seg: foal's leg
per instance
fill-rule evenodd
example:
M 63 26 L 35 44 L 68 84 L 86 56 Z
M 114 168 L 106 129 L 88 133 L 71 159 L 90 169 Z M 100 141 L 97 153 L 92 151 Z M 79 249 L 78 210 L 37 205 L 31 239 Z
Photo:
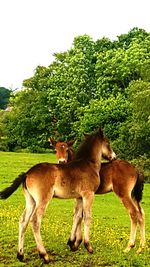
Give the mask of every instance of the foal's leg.
M 71 233 L 71 235 L 69 239 L 67 244 L 69 245 L 72 251 L 76 251 L 78 248 L 82 240 L 82 232 L 77 234 L 78 225 L 80 225 L 82 221 L 82 210 L 83 206 L 82 199 L 76 199 L 76 205 L 74 211 L 73 223 Z
M 81 219 L 78 225 L 76 230 L 75 237 L 74 241 L 71 241 L 69 237 L 69 239 L 67 244 L 69 245 L 71 250 L 74 251 L 76 251 L 82 242 L 82 219 Z
M 92 205 L 94 197 L 94 193 L 92 193 L 85 195 L 83 198 L 83 211 L 84 227 L 84 243 L 85 247 L 88 251 L 89 253 L 93 253 L 93 249 L 90 243 L 89 233 L 90 233 L 91 214 L 92 212 Z
M 29 194 L 27 190 L 25 190 L 26 206 L 26 207 L 20 219 L 19 226 L 19 234 L 18 251 L 17 257 L 21 262 L 23 259 L 23 251 L 24 239 L 24 235 L 28 225 L 28 223 L 33 212 L 35 208 L 35 202 L 31 195 Z
M 40 232 L 41 221 L 46 207 L 47 203 L 39 203 L 36 208 L 33 215 L 32 216 L 31 220 L 32 228 L 35 240 L 37 245 L 37 249 L 39 253 L 40 257 L 44 259 L 45 263 L 48 263 L 49 261 L 49 257 L 47 253 L 43 243 L 42 240 Z
M 129 213 L 131 221 L 131 223 L 130 237 L 127 247 L 124 251 L 125 252 L 131 251 L 129 250 L 135 246 L 136 230 L 137 230 L 138 214 L 138 210 L 136 206 L 130 196 L 126 196 L 126 197 L 121 198 L 121 200 L 124 205 L 127 209 Z
M 144 211 L 140 205 L 140 203 L 137 203 L 138 211 L 138 221 L 140 229 L 140 246 L 137 252 L 139 253 L 144 249 L 145 245 L 145 220 Z
M 81 219 L 77 227 L 75 241 L 74 247 L 75 246 L 77 250 L 78 248 L 82 242 L 82 219 Z

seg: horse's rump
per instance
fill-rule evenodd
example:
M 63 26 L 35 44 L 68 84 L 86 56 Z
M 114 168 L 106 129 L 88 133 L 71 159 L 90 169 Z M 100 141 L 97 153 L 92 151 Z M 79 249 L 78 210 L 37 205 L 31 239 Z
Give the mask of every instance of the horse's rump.
M 114 161 L 103 163 L 101 164 L 100 175 L 100 185 L 97 191 L 96 190 L 96 194 L 101 194 L 113 191 L 120 197 L 126 195 L 127 192 L 131 192 L 134 188 L 137 182 L 138 178 L 138 172 L 137 168 L 127 161 L 123 160 L 114 160 Z

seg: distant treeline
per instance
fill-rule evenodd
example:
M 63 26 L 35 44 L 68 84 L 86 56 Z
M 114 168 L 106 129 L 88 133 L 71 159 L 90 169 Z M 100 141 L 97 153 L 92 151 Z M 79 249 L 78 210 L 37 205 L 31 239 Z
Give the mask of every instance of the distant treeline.
M 8 105 L 10 96 L 11 94 L 11 90 L 8 89 L 4 87 L 0 87 L 0 109 L 6 109 L 7 105 Z
M 9 112 L 1 110 L 0 115 L 0 149 L 3 150 L 13 151 L 25 149 L 34 152 L 39 152 L 44 150 L 49 147 L 48 138 L 51 136 L 57 139 L 69 140 L 73 138 L 77 140 L 76 144 L 77 146 L 84 132 L 90 132 L 101 126 L 111 141 L 115 151 L 120 157 L 131 159 L 139 157 L 149 157 L 150 153 L 150 34 L 142 29 L 134 28 L 126 34 L 119 35 L 115 41 L 105 38 L 93 41 L 91 37 L 87 35 L 78 36 L 74 38 L 72 46 L 69 50 L 59 53 L 54 53 L 54 61 L 47 67 L 41 66 L 37 66 L 33 77 L 24 81 L 22 90 L 11 94 L 9 105 L 13 109 Z M 2 110 L 5 106 L 0 106 Z

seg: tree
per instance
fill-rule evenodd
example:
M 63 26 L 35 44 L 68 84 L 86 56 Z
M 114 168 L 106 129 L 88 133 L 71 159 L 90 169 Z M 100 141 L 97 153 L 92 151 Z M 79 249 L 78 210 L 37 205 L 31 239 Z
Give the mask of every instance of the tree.
M 133 41 L 137 40 L 139 44 L 141 42 L 149 36 L 149 32 L 148 34 L 144 29 L 140 29 L 136 27 L 134 27 L 134 28 L 130 30 L 127 34 L 122 34 L 118 36 L 118 40 L 116 41 L 114 41 L 114 46 L 117 48 L 128 48 Z
M 53 132 L 66 139 L 71 137 L 73 137 L 69 135 L 73 132 L 71 130 L 74 122 L 78 120 L 77 114 L 76 112 L 78 107 L 83 106 L 89 103 L 90 99 L 95 97 L 95 88 L 96 88 L 94 71 L 95 67 L 95 63 L 93 63 L 94 53 L 94 43 L 91 38 L 87 35 L 75 37 L 72 48 L 68 52 L 61 54 L 55 54 L 55 61 L 50 67 L 53 71 L 48 80 L 49 88 L 48 87 L 49 105 L 51 110 L 55 121 L 55 125 L 53 127 Z
M 49 131 L 49 127 L 51 120 L 50 113 L 46 104 L 47 95 L 42 92 L 37 92 L 31 89 L 27 89 L 21 91 L 14 95 L 14 96 L 11 100 L 11 104 L 13 108 L 11 112 L 7 113 L 5 118 L 5 122 L 7 125 L 7 139 L 8 145 L 10 150 L 13 150 L 17 148 L 21 149 L 24 148 L 29 148 L 33 152 L 40 151 L 41 148 L 45 147 L 48 143 Z
M 103 38 L 96 40 L 95 45 L 95 52 L 98 53 L 105 52 L 114 48 L 115 48 L 114 42 L 113 42 L 108 38 L 103 37 Z
M 79 120 L 78 122 L 74 124 L 74 131 L 76 131 L 76 136 L 79 136 L 79 140 L 80 139 L 83 132 L 90 132 L 100 127 L 104 129 L 107 135 L 112 141 L 118 138 L 119 130 L 121 126 L 126 120 L 129 115 L 129 103 L 127 99 L 121 94 L 119 93 L 116 97 L 112 96 L 107 99 L 105 99 L 101 98 L 100 100 L 96 99 L 94 101 L 94 99 L 90 101 L 89 105 L 79 108 L 78 112 Z
M 132 159 L 138 157 L 142 155 L 150 156 L 150 149 L 149 151 L 150 143 L 150 122 L 149 118 L 150 110 L 150 83 L 141 80 L 136 81 L 132 81 L 129 86 L 126 90 L 128 95 L 128 104 L 131 112 L 129 114 L 126 121 L 122 124 L 119 130 L 119 134 L 118 138 L 114 141 L 114 145 L 117 149 L 117 151 L 121 157 L 126 158 Z
M 149 119 L 150 111 L 150 82 L 145 82 L 140 80 L 135 82 L 131 82 L 129 87 L 128 89 L 129 93 L 129 97 L 131 101 L 132 113 L 131 123 L 131 127 L 129 133 L 131 135 L 130 139 L 132 139 L 132 150 L 134 154 L 134 156 L 143 155 L 144 153 L 150 156 L 150 123 Z
M 7 106 L 9 102 L 9 99 L 11 94 L 11 90 L 7 89 L 3 87 L 0 87 L 0 109 L 5 109 Z
M 150 35 L 140 42 L 138 39 L 133 40 L 127 48 L 121 48 L 108 50 L 102 53 L 99 53 L 95 69 L 96 69 L 97 89 L 97 96 L 102 97 L 108 97 L 112 94 L 114 95 L 121 91 L 125 95 L 125 89 L 129 84 L 133 80 L 137 80 L 143 77 L 145 70 L 144 66 L 149 65 L 150 59 L 150 54 L 149 50 L 150 44 Z
M 38 147 L 42 148 L 47 146 L 47 140 L 49 136 L 66 140 L 73 137 L 80 139 L 83 132 L 88 132 L 100 126 L 104 128 L 106 133 L 113 142 L 115 149 L 121 156 L 126 157 L 138 156 L 140 154 L 148 153 L 149 137 L 149 115 L 147 114 L 149 102 L 147 102 L 149 97 L 149 91 L 150 73 L 150 34 L 140 29 L 134 28 L 129 33 L 119 36 L 117 41 L 112 41 L 107 38 L 100 39 L 95 42 L 87 35 L 79 36 L 75 37 L 71 49 L 61 53 L 54 53 L 54 60 L 48 67 L 38 66 L 35 71 L 34 75 L 23 83 L 25 90 L 15 94 L 11 102 L 13 109 L 5 118 L 5 123 L 7 130 L 7 137 L 9 149 L 13 149 L 18 146 L 22 148 L 27 147 L 36 152 Z M 147 116 L 146 119 L 142 116 L 143 112 Z M 144 110 L 145 102 L 147 107 Z

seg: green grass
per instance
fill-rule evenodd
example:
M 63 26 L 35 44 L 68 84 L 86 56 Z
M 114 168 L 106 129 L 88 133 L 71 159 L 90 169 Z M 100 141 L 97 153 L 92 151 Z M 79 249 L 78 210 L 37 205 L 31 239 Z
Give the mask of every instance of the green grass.
M 64 266 L 83 267 L 110 266 L 127 267 L 131 266 L 136 267 L 150 266 L 150 184 L 146 184 L 144 190 L 142 205 L 145 211 L 146 221 L 146 233 L 147 245 L 145 251 L 138 255 L 136 252 L 139 244 L 139 230 L 137 235 L 136 246 L 133 250 L 126 254 L 123 253 L 123 250 L 126 246 L 128 241 L 130 228 L 130 221 L 126 211 L 116 196 L 112 193 L 105 195 L 95 196 L 95 200 L 93 206 L 93 220 L 91 228 L 91 241 L 93 245 L 94 251 L 93 255 L 89 255 L 82 244 L 77 252 L 72 253 L 66 244 L 71 230 L 74 200 L 65 200 L 53 199 L 49 205 L 43 219 L 41 229 L 43 240 L 51 258 L 50 266 L 59 267 Z M 24 208 L 25 203 L 21 188 L 19 188 L 9 199 L 0 201 L 0 267 L 5 266 L 12 266 L 16 267 L 20 266 L 35 267 L 39 267 L 44 265 L 37 252 L 35 243 L 30 226 L 28 228 L 25 237 L 24 251 L 25 253 L 25 259 L 24 263 L 20 263 L 16 258 L 18 235 L 18 222 Z M 27 170 L 33 165 L 40 162 L 56 162 L 55 154 L 29 154 L 0 152 L 0 190 L 7 186 L 22 172 Z

